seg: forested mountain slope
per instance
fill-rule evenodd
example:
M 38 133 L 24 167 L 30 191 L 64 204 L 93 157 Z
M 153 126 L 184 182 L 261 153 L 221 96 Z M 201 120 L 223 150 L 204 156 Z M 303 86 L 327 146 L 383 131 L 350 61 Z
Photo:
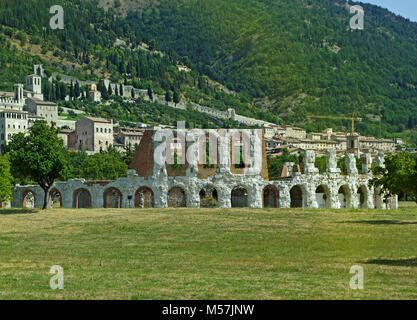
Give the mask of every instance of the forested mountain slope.
M 348 131 L 349 120 L 308 120 L 308 115 L 335 115 L 363 117 L 364 121 L 357 124 L 357 129 L 364 134 L 386 136 L 417 129 L 417 25 L 376 6 L 362 4 L 365 10 L 365 30 L 349 30 L 349 4 L 340 0 L 138 0 L 30 0 L 24 1 L 0 0 L 0 90 L 12 88 L 13 82 L 21 81 L 35 62 L 50 62 L 48 72 L 58 68 L 73 75 L 97 80 L 106 77 L 143 88 L 151 87 L 162 95 L 166 90 L 180 92 L 183 98 L 222 110 L 233 107 L 241 114 L 273 122 L 279 117 L 284 124 L 299 125 L 312 130 L 321 130 L 328 126 Z M 65 12 L 65 30 L 51 30 L 49 26 L 49 7 L 58 4 L 63 5 Z M 238 92 L 237 96 L 227 94 L 208 85 L 211 80 L 207 76 Z M 162 55 L 136 49 L 143 42 L 168 54 Z M 191 73 L 179 72 L 175 65 L 179 60 L 193 69 Z M 114 46 L 116 39 L 123 39 L 127 44 L 126 48 Z M 61 66 L 56 60 L 65 62 Z
M 349 11 L 350 6 L 346 1 L 332 0 L 197 0 L 180 1 L 170 0 L 160 2 L 144 11 L 130 13 L 127 18 L 133 29 L 141 32 L 148 41 L 155 41 L 158 47 L 174 56 L 180 57 L 194 67 L 236 91 L 245 93 L 271 112 L 278 114 L 286 124 L 300 124 L 312 129 L 320 129 L 329 124 L 347 124 L 347 122 L 321 120 L 307 123 L 307 114 L 362 116 L 365 120 L 357 126 L 362 133 L 379 135 L 415 128 L 417 121 L 417 24 L 397 16 L 384 9 L 369 4 L 361 4 L 365 11 L 365 30 L 350 30 L 349 21 L 352 16 Z M 382 122 L 374 121 L 381 116 Z

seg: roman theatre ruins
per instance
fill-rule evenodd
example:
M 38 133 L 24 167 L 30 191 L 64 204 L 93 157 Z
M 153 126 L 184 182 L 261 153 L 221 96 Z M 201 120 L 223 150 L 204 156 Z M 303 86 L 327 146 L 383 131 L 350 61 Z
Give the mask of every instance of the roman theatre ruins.
M 282 168 L 278 178 L 269 178 L 266 158 L 264 138 L 262 130 L 200 130 L 150 131 L 145 132 L 126 176 L 114 181 L 86 181 L 82 179 L 74 179 L 63 182 L 56 182 L 50 192 L 52 206 L 70 208 L 118 208 L 217 207 L 224 208 L 241 207 L 260 208 L 264 207 L 281 208 L 365 208 L 396 209 L 398 205 L 398 197 L 393 197 L 385 201 L 383 195 L 368 184 L 372 176 L 370 170 L 372 159 L 369 154 L 362 154 L 362 169 L 358 171 L 354 154 L 347 154 L 346 159 L 347 175 L 342 175 L 337 166 L 335 151 L 327 151 L 327 168 L 325 173 L 320 173 L 315 166 L 315 152 L 310 150 L 305 151 L 303 169 L 293 163 L 286 163 Z M 24 186 L 16 185 L 13 190 L 13 207 L 43 207 L 44 191 L 38 186 Z M 384 154 L 379 154 L 375 159 L 375 165 L 384 166 Z

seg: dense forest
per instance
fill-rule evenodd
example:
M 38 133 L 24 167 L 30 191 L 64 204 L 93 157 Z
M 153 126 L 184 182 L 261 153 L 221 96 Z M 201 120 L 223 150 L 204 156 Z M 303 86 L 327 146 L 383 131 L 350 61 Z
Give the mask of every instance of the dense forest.
M 327 120 L 316 120 L 309 122 L 307 116 L 311 114 L 350 116 L 354 113 L 365 120 L 357 125 L 360 132 L 380 136 L 388 136 L 392 133 L 417 128 L 417 24 L 395 15 L 384 9 L 372 5 L 362 4 L 365 12 L 365 30 L 350 30 L 349 21 L 352 16 L 349 11 L 349 2 L 333 0 L 250 0 L 246 1 L 232 0 L 196 0 L 182 1 L 168 0 L 141 12 L 132 13 L 126 18 L 134 30 L 144 32 L 145 40 L 155 42 L 157 46 L 188 63 L 194 68 L 224 84 L 233 90 L 244 93 L 257 101 L 259 105 L 280 116 L 284 123 L 301 125 L 312 130 L 322 129 L 329 125 L 347 126 L 347 121 Z
M 365 11 L 365 30 L 349 30 L 349 6 L 355 3 L 338 0 L 185 0 L 140 1 L 133 6 L 129 1 L 105 1 L 106 10 L 100 7 L 103 1 L 93 0 L 30 0 L 22 2 L 11 0 L 0 0 L 0 90 L 11 90 L 13 83 L 22 80 L 31 70 L 32 63 L 44 62 L 48 73 L 60 72 L 84 79 L 98 80 L 108 78 L 115 82 L 126 83 L 145 89 L 151 87 L 153 91 L 163 94 L 167 91 L 179 94 L 181 98 L 222 110 L 232 107 L 240 114 L 269 121 L 301 126 L 309 130 L 321 130 L 329 126 L 348 131 L 349 120 L 311 119 L 307 115 L 336 115 L 361 117 L 364 121 L 357 123 L 357 130 L 363 134 L 384 137 L 398 136 L 412 138 L 417 142 L 417 24 L 404 19 L 374 5 L 362 4 Z M 49 29 L 50 7 L 58 4 L 65 8 L 65 27 L 62 31 Z M 211 78 L 237 93 L 226 92 L 213 84 Z M 179 62 L 191 67 L 191 72 L 179 71 L 176 66 Z M 124 45 L 115 45 L 117 39 L 123 40 Z M 141 46 L 144 42 L 149 46 L 145 51 Z M 33 52 L 39 46 L 40 53 Z M 123 6 L 123 15 L 118 11 Z

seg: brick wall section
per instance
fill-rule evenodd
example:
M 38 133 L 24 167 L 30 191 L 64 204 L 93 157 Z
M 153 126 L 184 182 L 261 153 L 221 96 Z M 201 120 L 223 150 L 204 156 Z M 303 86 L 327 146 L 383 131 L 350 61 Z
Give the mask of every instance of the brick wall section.
M 136 171 L 139 177 L 144 177 L 146 178 L 152 176 L 153 172 L 154 160 L 154 144 L 152 139 L 154 131 L 150 130 L 146 130 L 140 142 L 139 146 L 136 151 L 135 155 L 128 169 L 132 169 Z

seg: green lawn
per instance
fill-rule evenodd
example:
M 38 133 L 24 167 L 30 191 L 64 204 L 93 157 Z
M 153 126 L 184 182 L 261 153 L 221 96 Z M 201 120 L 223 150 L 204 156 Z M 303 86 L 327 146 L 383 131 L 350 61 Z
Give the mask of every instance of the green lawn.
M 82 210 L 58 209 L 45 212 L 37 210 L 0 210 L 0 299 L 401 299 L 417 299 L 417 207 L 392 211 L 341 210 L 337 211 L 270 209 L 261 210 L 247 209 L 100 209 Z M 355 292 L 349 288 L 350 268 L 354 265 L 363 266 L 365 275 L 365 289 Z M 49 286 L 51 275 L 49 271 L 52 265 L 62 265 L 65 275 L 65 290 L 51 290 Z

